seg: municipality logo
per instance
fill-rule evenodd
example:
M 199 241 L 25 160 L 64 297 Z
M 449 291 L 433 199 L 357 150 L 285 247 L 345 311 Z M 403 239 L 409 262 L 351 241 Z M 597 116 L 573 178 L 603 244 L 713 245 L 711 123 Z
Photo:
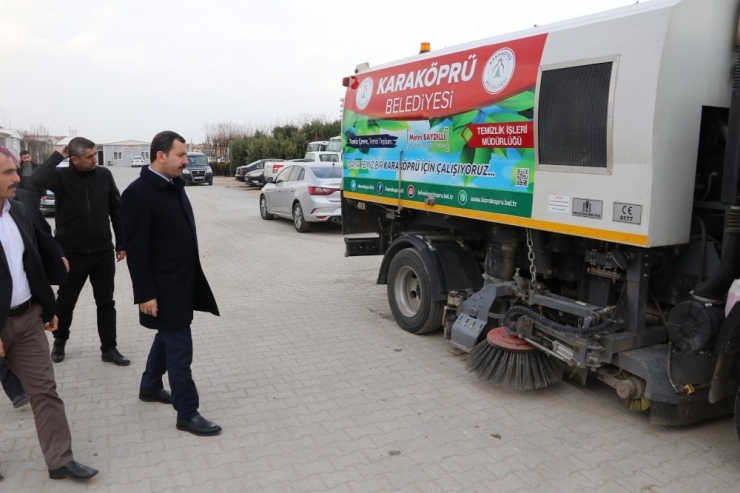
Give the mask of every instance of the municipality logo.
M 506 88 L 513 76 L 516 64 L 516 59 L 514 51 L 509 48 L 502 48 L 497 51 L 490 57 L 483 70 L 482 79 L 483 86 L 486 91 L 491 94 L 498 94 Z
M 407 194 L 409 198 L 413 198 L 415 195 L 415 189 L 414 185 L 409 185 L 407 189 Z
M 355 96 L 356 100 L 356 105 L 359 110 L 364 110 L 368 105 L 371 99 L 373 92 L 373 79 L 370 77 L 366 77 L 360 85 Z
M 357 187 L 357 184 L 355 180 L 352 180 L 350 184 L 351 191 L 356 191 Z
M 467 194 L 465 190 L 461 190 L 458 195 L 458 200 L 461 205 L 465 205 L 468 199 L 468 198 Z

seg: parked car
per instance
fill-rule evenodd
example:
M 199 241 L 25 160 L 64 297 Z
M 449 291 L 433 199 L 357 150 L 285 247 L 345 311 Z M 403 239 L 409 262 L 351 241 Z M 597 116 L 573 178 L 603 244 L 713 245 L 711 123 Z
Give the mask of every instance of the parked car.
M 131 167 L 142 167 L 149 164 L 149 163 L 144 160 L 141 156 L 132 156 L 131 161 Z
M 341 158 L 340 153 L 336 152 L 322 151 L 315 151 L 313 152 L 306 152 L 305 159 L 312 162 L 340 162 Z
M 266 162 L 283 161 L 279 159 L 262 159 L 237 168 L 235 174 L 235 180 L 242 182 L 248 185 L 261 187 L 265 184 L 264 177 L 264 166 Z
M 188 152 L 187 155 L 188 163 L 182 174 L 182 178 L 186 181 L 186 185 L 207 183 L 209 185 L 213 185 L 213 171 L 209 164 L 205 154 L 196 152 Z
M 54 215 L 55 211 L 55 195 L 53 191 L 47 190 L 45 195 L 40 201 L 40 209 L 43 215 Z M 69 159 L 67 158 L 62 161 L 57 167 L 60 168 L 69 167 Z
M 310 230 L 311 223 L 320 222 L 341 222 L 341 200 L 340 187 L 342 175 L 342 164 L 301 162 L 295 162 L 284 167 L 274 180 L 268 176 L 266 185 L 262 189 L 259 203 L 261 217 L 267 221 L 277 216 L 293 220 L 296 231 L 303 232 Z
M 264 172 L 264 179 L 266 183 L 268 178 L 272 178 L 274 182 L 277 175 L 284 167 L 296 162 L 310 162 L 305 159 L 292 159 L 294 160 L 285 161 L 283 160 L 265 163 Z
M 55 195 L 51 190 L 47 190 L 45 196 L 42 196 L 40 203 L 40 209 L 43 215 L 54 215 L 55 211 Z

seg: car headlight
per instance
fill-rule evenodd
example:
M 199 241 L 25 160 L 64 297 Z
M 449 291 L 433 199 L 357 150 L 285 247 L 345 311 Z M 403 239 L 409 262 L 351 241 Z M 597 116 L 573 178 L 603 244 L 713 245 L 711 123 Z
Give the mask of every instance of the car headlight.
M 212 173 L 213 171 L 211 167 L 212 166 L 207 166 L 206 171 L 208 173 Z
M 183 174 L 189 174 L 191 173 L 189 169 L 185 168 L 184 170 L 183 168 Z

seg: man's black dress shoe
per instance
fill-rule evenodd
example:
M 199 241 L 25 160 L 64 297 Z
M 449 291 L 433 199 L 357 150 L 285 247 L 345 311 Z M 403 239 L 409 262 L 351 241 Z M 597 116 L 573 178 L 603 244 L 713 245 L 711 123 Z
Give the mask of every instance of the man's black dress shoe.
M 167 404 L 172 404 L 172 400 L 171 393 L 165 389 L 161 389 L 156 392 L 150 392 L 140 391 L 139 398 L 141 401 L 150 402 L 157 402 Z
M 63 361 L 65 357 L 65 350 L 66 340 L 54 340 L 53 347 L 51 353 L 51 358 L 54 363 L 58 363 Z
M 13 408 L 17 409 L 26 405 L 29 403 L 30 399 L 29 395 L 25 393 L 21 393 L 14 398 L 12 400 Z
M 128 366 L 131 361 L 120 353 L 116 348 L 112 348 L 101 354 L 102 361 L 107 362 L 111 362 L 118 366 Z
M 74 461 L 71 461 L 61 468 L 53 470 L 49 470 L 49 477 L 52 479 L 60 479 L 69 478 L 75 480 L 87 480 L 95 476 L 99 472 L 97 470 Z
M 202 436 L 210 436 L 219 434 L 222 430 L 220 426 L 208 420 L 200 415 L 197 415 L 189 420 L 178 420 L 176 426 L 178 430 L 187 431 L 195 435 Z

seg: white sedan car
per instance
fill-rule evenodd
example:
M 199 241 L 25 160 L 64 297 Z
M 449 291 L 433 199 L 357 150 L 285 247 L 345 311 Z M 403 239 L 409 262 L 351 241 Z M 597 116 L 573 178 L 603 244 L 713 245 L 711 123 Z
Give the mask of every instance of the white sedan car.
M 130 166 L 133 167 L 142 167 L 148 164 L 141 156 L 132 156 Z
M 296 163 L 285 166 L 278 174 L 274 180 L 270 177 L 266 177 L 267 183 L 262 189 L 259 202 L 261 217 L 266 220 L 272 219 L 276 216 L 291 219 L 297 232 L 307 232 L 313 222 L 341 222 L 341 198 L 340 187 L 342 176 L 342 163 L 324 163 L 320 162 Z

